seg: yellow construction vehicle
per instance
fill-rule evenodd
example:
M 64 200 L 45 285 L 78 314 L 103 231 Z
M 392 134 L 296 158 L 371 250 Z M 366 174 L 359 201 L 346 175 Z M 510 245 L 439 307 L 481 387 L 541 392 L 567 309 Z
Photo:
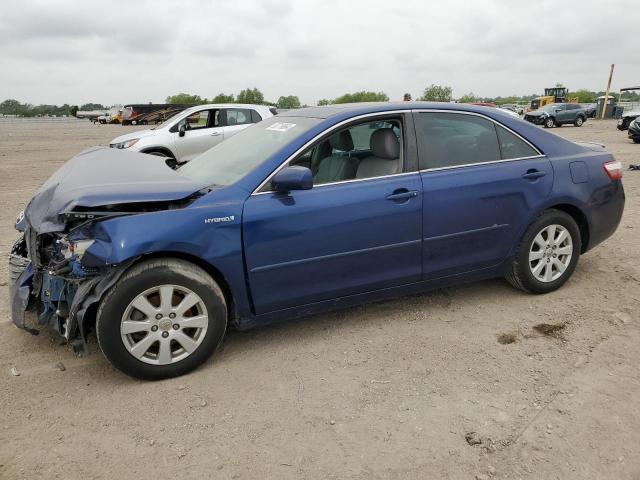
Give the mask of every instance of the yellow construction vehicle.
M 568 88 L 564 87 L 552 87 L 550 88 L 545 88 L 545 92 L 544 96 L 537 97 L 531 100 L 531 104 L 528 110 L 531 111 L 536 110 L 548 104 L 555 103 L 578 103 L 578 97 L 568 97 Z

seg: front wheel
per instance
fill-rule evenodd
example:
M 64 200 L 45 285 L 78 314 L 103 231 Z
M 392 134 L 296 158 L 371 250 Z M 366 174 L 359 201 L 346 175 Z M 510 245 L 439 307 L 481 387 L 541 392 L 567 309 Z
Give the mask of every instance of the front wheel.
M 227 311 L 225 299 L 218 285 L 204 270 L 186 261 L 174 259 L 154 259 L 134 265 L 107 293 L 100 304 L 97 316 L 96 329 L 99 346 L 109 361 L 118 369 L 131 376 L 148 380 L 156 380 L 178 376 L 190 372 L 201 364 L 213 353 L 224 337 L 227 324 Z
M 574 219 L 566 213 L 555 209 L 545 211 L 531 224 L 525 233 L 518 248 L 510 271 L 506 278 L 515 287 L 528 292 L 538 294 L 551 292 L 559 288 L 569 279 L 576 267 L 581 252 L 581 238 L 580 231 Z
M 548 117 L 544 122 L 544 127 L 547 128 L 551 128 L 555 126 L 555 121 L 552 117 Z

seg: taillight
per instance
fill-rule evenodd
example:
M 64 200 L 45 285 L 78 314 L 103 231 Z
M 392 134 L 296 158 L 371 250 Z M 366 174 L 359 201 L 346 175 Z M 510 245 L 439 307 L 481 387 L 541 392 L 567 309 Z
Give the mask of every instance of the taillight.
M 622 177 L 622 165 L 620 161 L 611 161 L 603 164 L 603 168 L 611 180 L 620 180 Z

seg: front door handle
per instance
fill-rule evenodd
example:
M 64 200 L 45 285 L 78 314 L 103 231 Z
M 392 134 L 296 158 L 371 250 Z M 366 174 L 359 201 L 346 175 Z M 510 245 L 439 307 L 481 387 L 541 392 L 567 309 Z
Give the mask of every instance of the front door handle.
M 418 195 L 418 191 L 409 191 L 405 189 L 400 189 L 395 191 L 391 194 L 386 197 L 386 200 L 393 201 L 399 201 L 408 200 Z
M 213 136 L 217 136 L 221 135 L 221 132 L 213 132 L 209 135 Z
M 546 176 L 546 172 L 535 169 L 530 169 L 524 174 L 522 176 L 523 179 L 531 180 L 535 180 L 539 178 Z

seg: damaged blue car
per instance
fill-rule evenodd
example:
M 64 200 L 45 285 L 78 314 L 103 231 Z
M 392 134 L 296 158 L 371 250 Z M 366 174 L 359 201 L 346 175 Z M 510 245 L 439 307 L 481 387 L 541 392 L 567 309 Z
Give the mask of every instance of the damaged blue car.
M 111 363 L 126 374 L 143 379 L 159 379 L 185 374 L 204 362 L 220 345 L 228 328 L 245 329 L 287 319 L 472 281 L 503 277 L 519 289 L 539 295 L 556 290 L 570 278 L 581 256 L 611 235 L 619 224 L 624 206 L 621 166 L 601 145 L 570 142 L 496 109 L 460 104 L 406 102 L 332 106 L 292 110 L 255 124 L 175 170 L 157 156 L 106 148 L 92 148 L 71 159 L 41 187 L 15 223 L 22 235 L 10 255 L 12 320 L 26 330 L 53 328 L 79 352 L 85 351 L 88 333 L 95 331 L 99 346 Z

